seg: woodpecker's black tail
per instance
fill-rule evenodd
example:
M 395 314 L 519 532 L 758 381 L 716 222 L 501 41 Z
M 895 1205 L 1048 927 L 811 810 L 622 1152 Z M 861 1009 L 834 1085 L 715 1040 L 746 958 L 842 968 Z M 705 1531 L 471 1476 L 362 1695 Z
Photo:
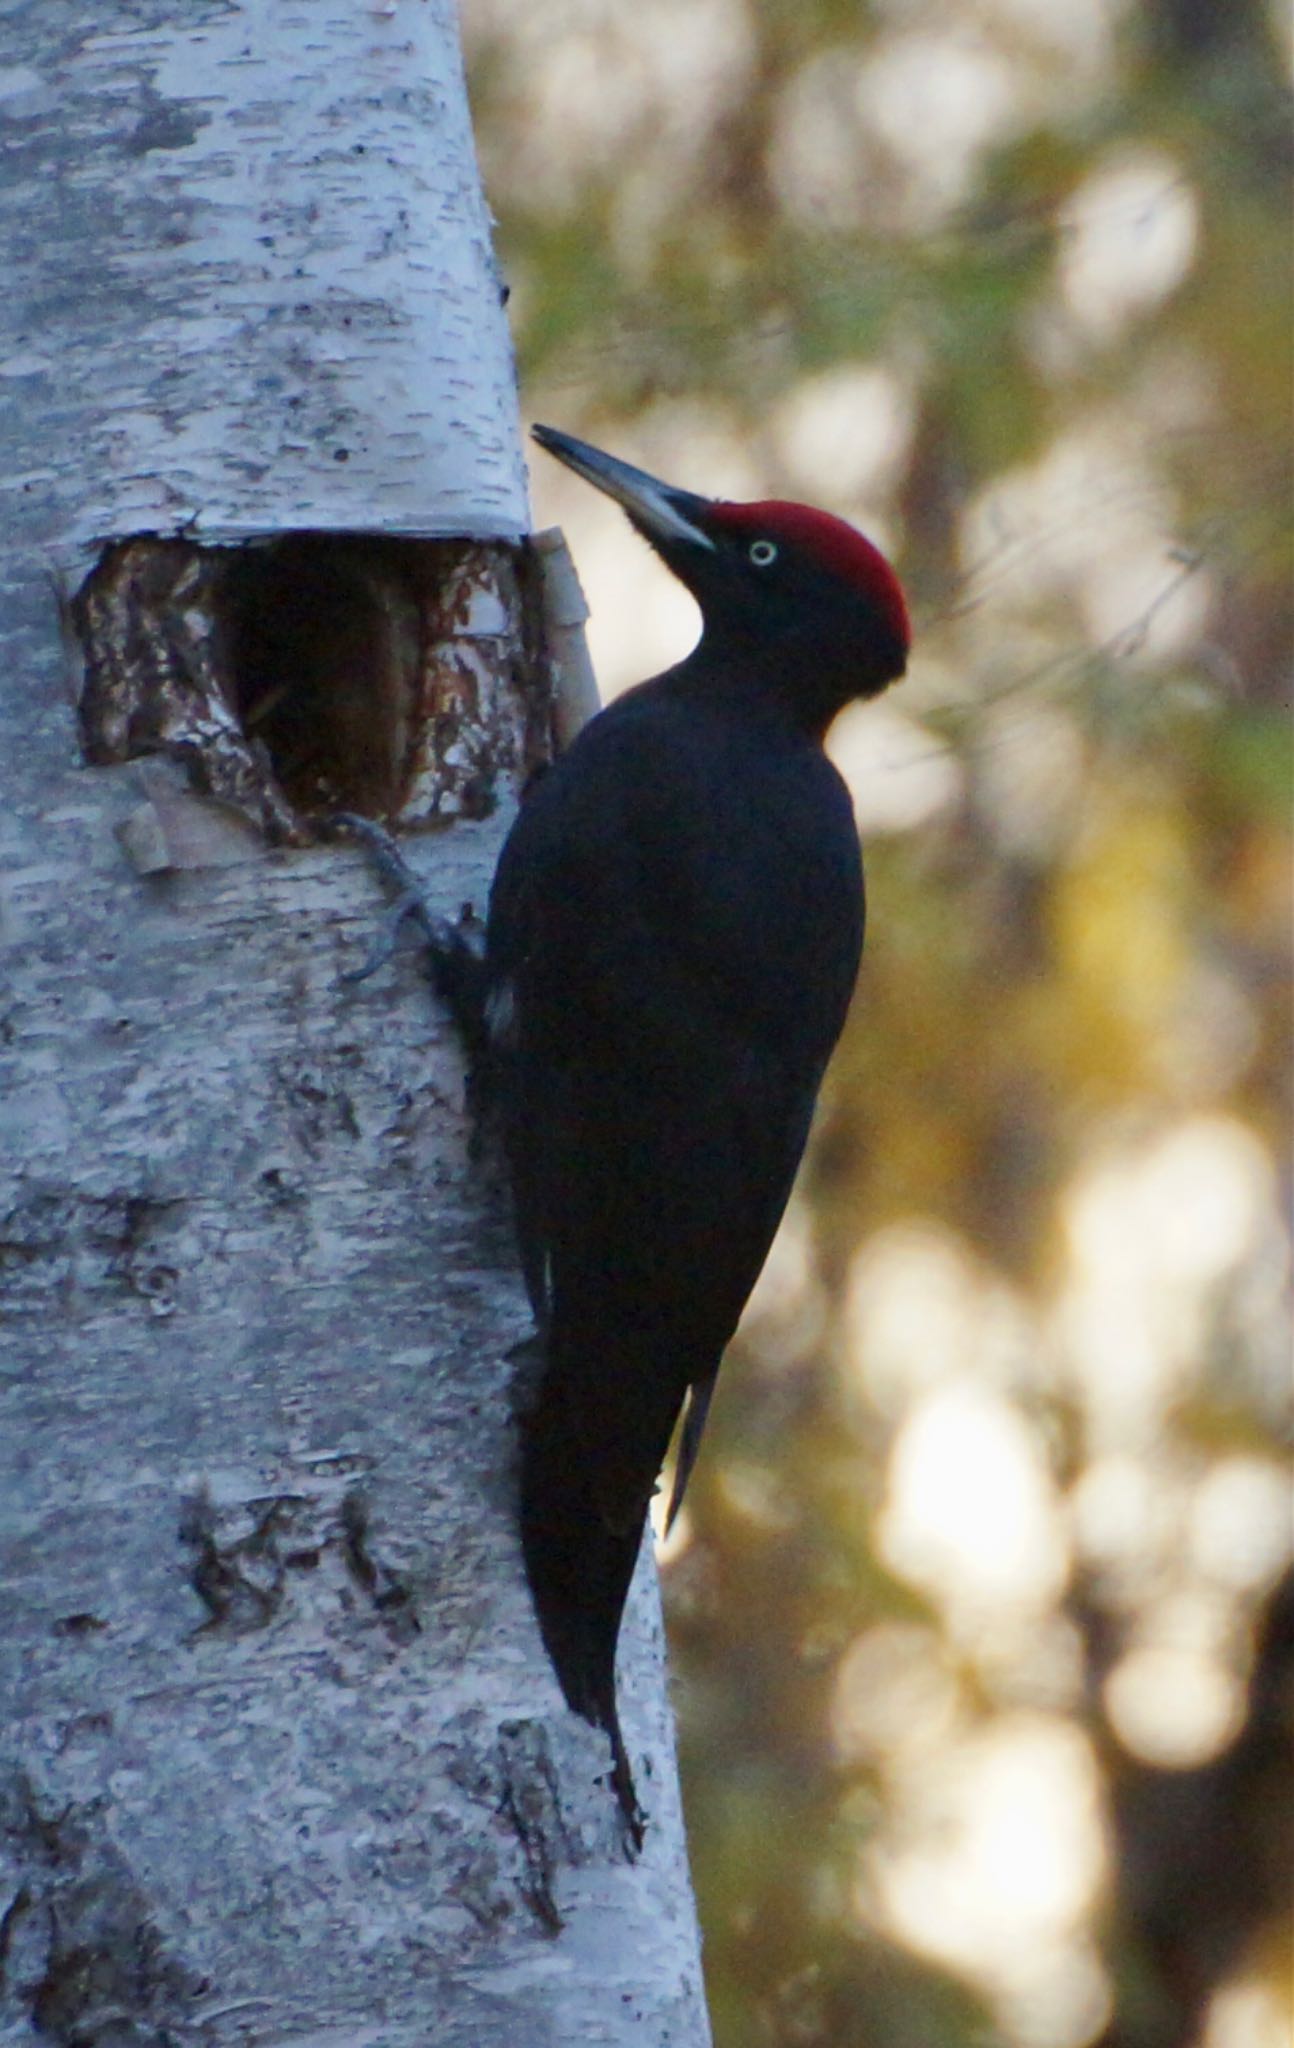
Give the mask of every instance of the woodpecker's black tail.
M 600 1511 L 558 1394 L 546 1374 L 534 1407 L 523 1420 L 520 1519 L 525 1567 L 544 1643 L 570 1708 L 609 1735 L 613 1761 L 612 1782 L 634 1849 L 641 1849 L 644 1824 L 618 1719 L 615 1682 L 616 1649 L 622 1613 L 639 1552 L 646 1512 L 632 1528 L 610 1528 Z

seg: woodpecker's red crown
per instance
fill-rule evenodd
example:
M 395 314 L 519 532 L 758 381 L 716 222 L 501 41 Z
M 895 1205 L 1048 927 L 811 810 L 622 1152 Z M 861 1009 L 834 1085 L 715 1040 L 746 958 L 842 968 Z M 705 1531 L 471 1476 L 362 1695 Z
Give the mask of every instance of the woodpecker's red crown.
M 911 646 L 911 628 L 907 605 L 897 576 L 880 550 L 848 522 L 816 509 L 796 503 L 775 500 L 745 503 L 717 500 L 710 507 L 710 522 L 724 530 L 793 545 L 872 602 L 905 651 Z

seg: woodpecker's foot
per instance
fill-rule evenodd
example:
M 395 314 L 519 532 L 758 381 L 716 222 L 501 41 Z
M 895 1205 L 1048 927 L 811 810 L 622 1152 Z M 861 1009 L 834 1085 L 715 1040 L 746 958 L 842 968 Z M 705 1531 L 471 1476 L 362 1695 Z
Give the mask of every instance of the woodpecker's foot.
M 424 887 L 389 833 L 373 820 L 351 813 L 334 813 L 332 826 L 363 841 L 384 881 L 399 892 L 364 963 L 340 977 L 351 985 L 368 977 L 391 957 L 401 927 L 407 920 L 416 923 L 424 937 L 428 976 L 437 997 L 445 1004 L 468 1058 L 468 1101 L 478 1128 L 487 1115 L 492 1097 L 492 1060 L 487 1010 L 489 991 L 484 926 L 468 903 L 454 922 L 432 910 Z
M 345 984 L 357 983 L 371 976 L 393 956 L 401 928 L 407 921 L 415 923 L 424 935 L 429 949 L 434 953 L 454 947 L 454 928 L 430 908 L 423 886 L 389 833 L 373 820 L 351 813 L 336 813 L 330 823 L 364 842 L 383 880 L 400 892 L 381 924 L 365 961 L 357 968 L 345 971 L 340 978 Z

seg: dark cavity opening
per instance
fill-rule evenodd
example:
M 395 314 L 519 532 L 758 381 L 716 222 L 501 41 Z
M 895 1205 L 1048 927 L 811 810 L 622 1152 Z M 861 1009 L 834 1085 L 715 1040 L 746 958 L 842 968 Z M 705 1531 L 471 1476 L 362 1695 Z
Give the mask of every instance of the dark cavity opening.
M 227 672 L 241 731 L 265 750 L 278 785 L 294 810 L 306 816 L 344 809 L 388 817 L 399 808 L 412 721 L 416 715 L 423 618 L 406 570 L 413 565 L 366 558 L 354 542 L 295 538 L 262 550 L 246 550 L 225 573 L 221 608 Z
M 75 596 L 69 614 L 85 660 L 78 704 L 85 759 L 98 765 L 158 754 L 183 765 L 190 788 L 239 811 L 273 841 L 305 844 L 339 808 L 409 826 L 487 814 L 496 806 L 502 779 L 522 772 L 545 742 L 526 577 L 518 550 L 505 543 L 409 540 L 305 533 L 262 544 L 221 547 L 143 537 L 110 546 Z

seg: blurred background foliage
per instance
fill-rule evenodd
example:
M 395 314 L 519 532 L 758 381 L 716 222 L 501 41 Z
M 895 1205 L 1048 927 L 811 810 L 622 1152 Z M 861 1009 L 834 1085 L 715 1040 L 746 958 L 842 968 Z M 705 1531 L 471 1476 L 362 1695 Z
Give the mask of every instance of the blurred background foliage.
M 688 1508 L 663 1555 L 690 1828 L 718 2048 L 1281 2047 L 1288 2032 L 1294 1602 L 1290 1571 L 1288 1240 L 1291 356 L 1289 30 L 1285 8 L 1236 0 L 464 0 L 465 30 L 481 152 L 514 312 L 526 417 L 552 420 L 695 490 L 804 498 L 856 520 L 895 557 L 918 625 L 910 678 L 832 735 L 866 837 L 871 931 L 859 994 L 798 1194 L 730 1362 Z M 539 519 L 565 525 L 594 605 L 593 649 L 606 691 L 654 671 L 689 645 L 689 605 L 605 503 L 549 464 L 535 478 Z

